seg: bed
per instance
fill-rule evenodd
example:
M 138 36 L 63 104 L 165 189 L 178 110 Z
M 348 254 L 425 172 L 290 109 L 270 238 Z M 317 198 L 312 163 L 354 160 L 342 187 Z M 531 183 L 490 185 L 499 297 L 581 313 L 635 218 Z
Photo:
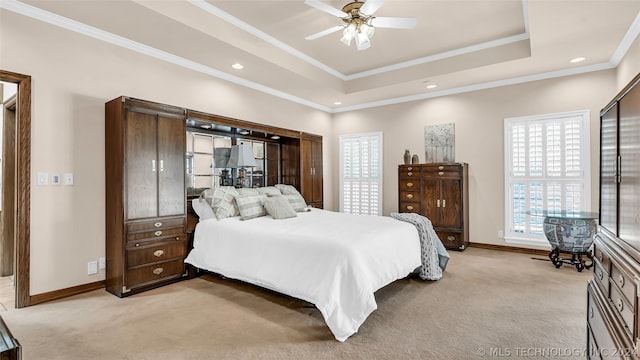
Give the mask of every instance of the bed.
M 195 229 L 193 247 L 185 261 L 195 267 L 247 282 L 310 302 L 319 309 L 327 325 L 337 340 L 342 342 L 355 333 L 367 318 L 377 307 L 374 295 L 375 291 L 413 272 L 423 264 L 419 231 L 413 224 L 389 217 L 347 214 L 312 208 L 285 219 L 275 219 L 270 215 L 254 217 L 244 222 L 240 216 L 201 218 Z

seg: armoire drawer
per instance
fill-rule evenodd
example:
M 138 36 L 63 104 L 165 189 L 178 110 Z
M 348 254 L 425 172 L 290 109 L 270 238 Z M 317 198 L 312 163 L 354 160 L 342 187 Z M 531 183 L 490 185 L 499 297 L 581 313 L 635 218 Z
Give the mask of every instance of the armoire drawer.
M 437 166 L 425 166 L 423 169 L 423 174 L 427 176 L 438 176 L 449 177 L 453 176 L 457 177 L 460 176 L 460 172 L 461 168 L 459 165 L 439 165 Z
M 185 224 L 185 216 L 174 218 L 170 218 L 154 219 L 146 221 L 141 221 L 131 222 L 127 224 L 127 233 L 161 230 L 170 228 L 183 227 Z
M 176 241 L 172 242 L 160 242 L 126 250 L 127 268 L 131 268 L 146 264 L 164 261 L 178 258 L 183 259 L 186 255 L 186 241 Z
M 402 203 L 407 202 L 419 202 L 420 200 L 420 192 L 418 191 L 413 191 L 401 190 L 400 193 L 400 200 Z
M 445 232 L 437 231 L 437 233 L 443 245 L 447 248 L 458 249 L 463 243 L 463 238 L 461 233 L 449 232 Z
M 399 187 L 400 185 L 400 190 L 418 190 L 419 192 L 421 184 L 420 185 L 420 180 L 419 178 L 414 180 L 412 179 L 407 180 L 405 179 L 401 179 L 400 182 Z
M 172 238 L 178 241 L 181 236 L 185 235 L 185 227 L 178 227 L 180 228 L 162 229 L 144 232 L 131 233 L 127 234 L 127 239 L 129 242 L 144 241 L 151 241 L 161 239 L 165 239 Z
M 160 263 L 158 263 L 133 269 L 126 272 L 126 281 L 125 283 L 128 288 L 132 288 L 140 285 L 144 285 L 152 283 L 179 277 L 184 273 L 184 266 L 183 259 L 176 260 Z
M 421 213 L 421 207 L 419 202 L 408 202 L 402 201 L 404 202 L 401 202 L 399 211 L 401 212 L 420 213 Z

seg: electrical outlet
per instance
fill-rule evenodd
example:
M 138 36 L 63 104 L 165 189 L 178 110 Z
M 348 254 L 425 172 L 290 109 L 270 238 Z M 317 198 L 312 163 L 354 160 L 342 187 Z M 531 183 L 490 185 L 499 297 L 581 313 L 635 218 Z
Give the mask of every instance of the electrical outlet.
M 98 272 L 98 262 L 96 261 L 92 261 L 88 263 L 88 274 L 90 275 L 99 273 Z
M 64 185 L 69 186 L 75 185 L 74 184 L 74 182 L 73 173 L 64 173 Z
M 101 270 L 106 268 L 106 261 L 105 257 L 100 257 L 99 260 L 99 269 L 101 269 Z
M 498 230 L 497 235 L 498 238 L 504 238 L 504 234 L 503 230 Z

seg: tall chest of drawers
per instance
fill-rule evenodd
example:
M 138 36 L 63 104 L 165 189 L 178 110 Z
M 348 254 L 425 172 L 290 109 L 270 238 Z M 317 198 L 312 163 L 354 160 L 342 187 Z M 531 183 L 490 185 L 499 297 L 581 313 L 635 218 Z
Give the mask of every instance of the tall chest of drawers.
M 468 163 L 431 163 L 423 164 L 399 165 L 399 211 L 417 213 L 429 218 L 445 247 L 449 249 L 464 250 L 469 244 L 468 211 Z

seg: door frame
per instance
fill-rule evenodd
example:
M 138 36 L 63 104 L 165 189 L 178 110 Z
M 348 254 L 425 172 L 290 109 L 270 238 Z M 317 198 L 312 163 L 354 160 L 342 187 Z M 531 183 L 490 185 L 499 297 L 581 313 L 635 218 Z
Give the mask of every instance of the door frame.
M 11 72 L 0 69 L 0 81 L 10 82 L 18 84 L 16 106 L 16 146 L 15 153 L 16 159 L 15 206 L 15 269 L 14 278 L 16 290 L 16 309 L 31 305 L 30 284 L 30 180 L 31 154 L 31 76 Z

